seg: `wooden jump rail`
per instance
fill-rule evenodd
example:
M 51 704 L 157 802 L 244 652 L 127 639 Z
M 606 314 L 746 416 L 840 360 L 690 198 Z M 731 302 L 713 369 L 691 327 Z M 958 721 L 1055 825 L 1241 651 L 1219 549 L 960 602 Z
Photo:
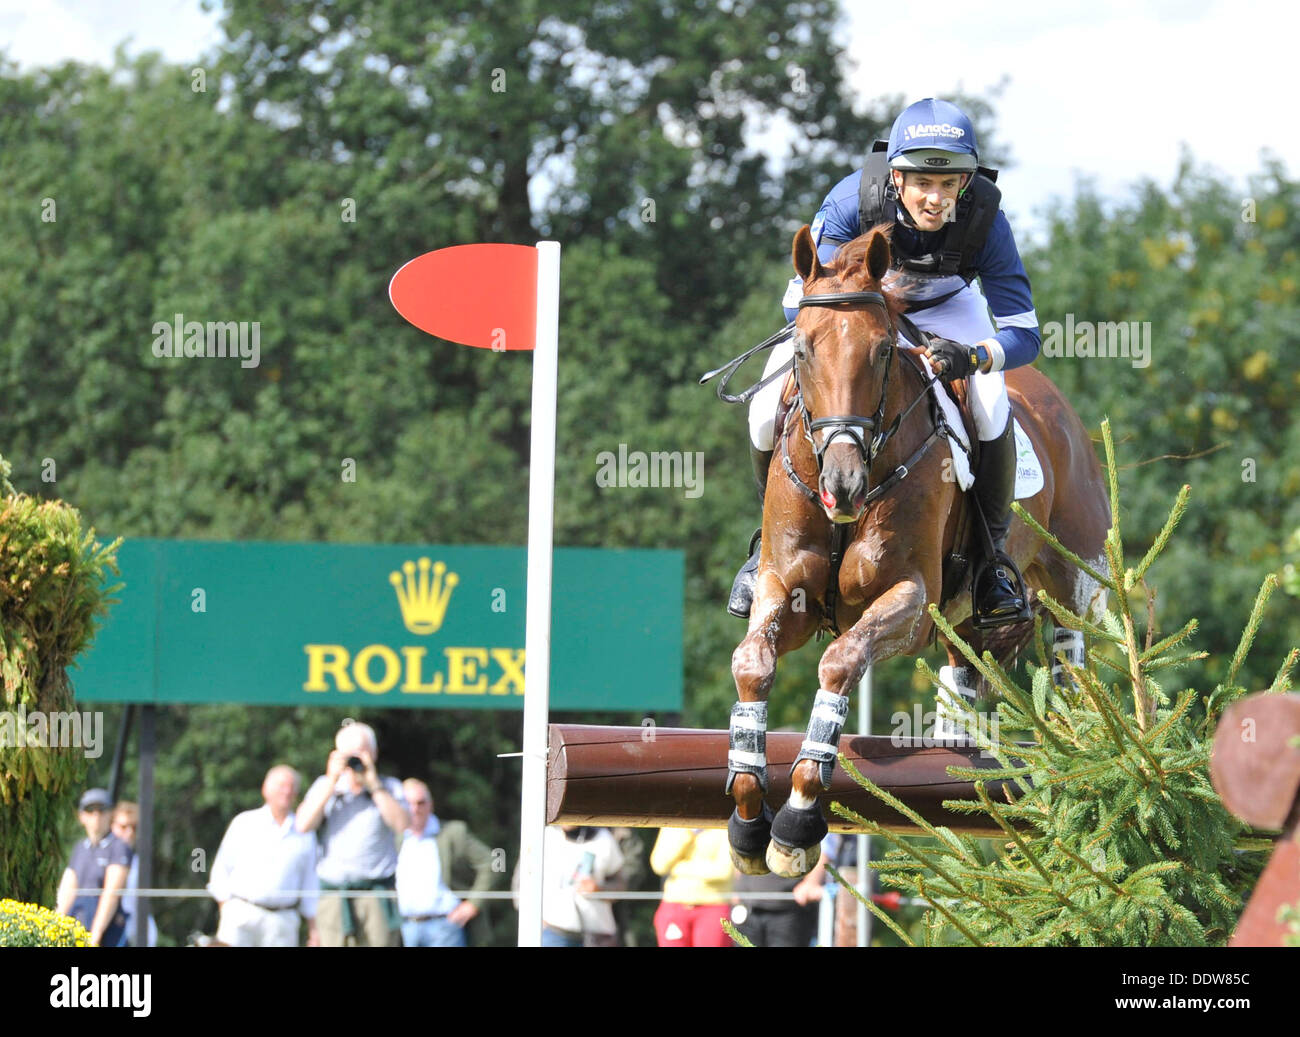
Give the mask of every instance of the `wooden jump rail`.
M 734 801 L 723 792 L 727 771 L 728 731 L 719 730 L 619 727 L 550 724 L 546 820 L 550 824 L 644 827 L 726 828 Z M 993 758 L 982 759 L 978 746 L 926 746 L 919 740 L 896 740 L 883 736 L 843 735 L 839 748 L 863 775 L 935 825 L 973 836 L 1006 837 L 988 815 L 955 813 L 941 806 L 944 799 L 977 799 L 972 782 L 955 780 L 946 773 L 949 766 L 992 768 L 999 766 Z M 821 796 L 830 829 L 847 833 L 857 829 L 828 809 L 835 800 L 888 830 L 916 834 L 917 828 L 886 804 L 861 787 L 837 763 L 830 790 Z M 768 732 L 766 745 L 771 786 L 768 801 L 776 808 L 790 793 L 789 771 L 804 738 L 801 733 Z M 1001 781 L 986 787 L 994 802 L 1006 802 Z

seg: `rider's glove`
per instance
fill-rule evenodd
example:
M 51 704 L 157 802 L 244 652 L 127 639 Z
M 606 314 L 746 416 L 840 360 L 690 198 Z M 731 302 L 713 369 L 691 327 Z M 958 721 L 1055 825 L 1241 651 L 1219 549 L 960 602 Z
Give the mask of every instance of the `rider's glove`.
M 933 360 L 939 362 L 939 368 L 934 375 L 941 381 L 948 382 L 969 377 L 978 370 L 977 348 L 937 336 L 929 336 L 926 345 Z

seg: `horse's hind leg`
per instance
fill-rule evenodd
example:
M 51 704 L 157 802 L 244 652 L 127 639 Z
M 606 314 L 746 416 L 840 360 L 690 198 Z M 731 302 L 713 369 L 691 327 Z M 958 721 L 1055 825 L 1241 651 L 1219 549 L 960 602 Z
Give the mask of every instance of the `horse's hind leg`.
M 1097 580 L 1073 565 L 1059 577 L 1057 598 L 1068 604 L 1074 613 L 1094 623 L 1099 623 L 1106 609 L 1108 592 Z M 1076 688 L 1066 666 L 1078 669 L 1086 664 L 1086 650 L 1083 632 L 1059 624 L 1054 630 L 1052 656 L 1052 681 L 1055 688 Z M 1104 555 L 1089 563 L 1099 572 L 1105 574 L 1109 570 Z
M 732 655 L 732 670 L 739 700 L 733 705 L 729 731 L 728 775 L 725 790 L 737 804 L 727 826 L 732 862 L 743 874 L 768 874 L 765 856 L 770 839 L 773 814 L 764 801 L 768 780 L 765 744 L 767 720 L 767 702 L 779 656 L 802 645 L 816 629 L 817 620 L 813 610 L 792 610 L 790 596 L 777 577 L 760 573 L 758 591 L 752 608 L 749 632 Z M 807 600 L 814 600 L 805 590 Z
M 935 723 L 933 733 L 936 744 L 943 745 L 965 741 L 969 734 L 969 717 L 967 711 L 974 709 L 981 678 L 979 672 L 954 646 L 945 644 L 949 664 L 941 667 L 938 675 L 941 682 L 936 695 Z

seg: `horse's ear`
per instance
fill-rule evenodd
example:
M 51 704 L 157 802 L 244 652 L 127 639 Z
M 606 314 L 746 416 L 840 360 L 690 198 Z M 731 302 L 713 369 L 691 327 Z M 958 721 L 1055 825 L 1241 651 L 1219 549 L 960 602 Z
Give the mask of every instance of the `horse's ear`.
M 866 263 L 869 274 L 872 280 L 878 282 L 883 278 L 889 268 L 891 259 L 891 252 L 889 242 L 885 232 L 875 232 L 868 243 Z
M 809 226 L 805 223 L 795 235 L 792 248 L 792 260 L 795 271 L 805 284 L 823 275 L 824 271 L 818 259 L 816 248 L 813 242 Z

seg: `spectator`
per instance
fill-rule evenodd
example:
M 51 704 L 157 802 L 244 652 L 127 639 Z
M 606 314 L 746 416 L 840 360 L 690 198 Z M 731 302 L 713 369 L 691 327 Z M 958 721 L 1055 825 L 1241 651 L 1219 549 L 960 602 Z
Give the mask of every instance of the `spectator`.
M 110 832 L 110 797 L 105 789 L 93 788 L 84 793 L 79 803 L 79 820 L 86 833 L 86 838 L 77 844 L 61 880 L 57 896 L 57 912 L 76 918 L 88 930 L 91 946 L 120 946 L 128 920 L 120 903 L 133 855 L 130 846 Z M 98 894 L 77 894 L 78 889 L 101 890 Z
M 139 822 L 139 810 L 135 803 L 121 800 L 113 810 L 111 828 L 112 833 L 131 847 L 133 854 L 124 893 L 122 897 L 122 908 L 128 919 L 120 946 L 134 946 L 136 924 L 139 908 L 135 892 L 139 887 L 139 855 L 134 853 Z M 157 926 L 150 911 L 147 918 L 147 946 L 157 946 Z
M 786 879 L 775 875 L 755 876 L 741 874 L 736 877 L 735 888 L 741 895 L 741 903 L 732 911 L 732 920 L 738 930 L 757 947 L 810 947 L 817 931 L 818 923 L 818 903 L 823 895 L 823 880 L 826 860 L 823 853 L 814 869 L 800 879 Z M 794 894 L 791 898 L 744 900 L 744 892 L 781 892 Z
M 617 842 L 608 829 L 571 826 L 548 826 L 545 831 L 543 881 L 543 920 L 542 947 L 617 946 L 616 926 L 609 901 L 592 899 L 589 895 L 607 887 L 623 867 L 624 858 Z
M 329 893 L 394 890 L 397 853 L 395 838 L 411 824 L 398 780 L 379 776 L 376 770 L 377 740 L 369 725 L 348 722 L 336 734 L 335 750 L 329 755 L 325 774 L 315 780 L 303 801 L 296 823 L 301 832 L 317 831 L 321 854 L 317 868 L 321 891 L 317 917 L 321 946 L 394 946 L 399 944 L 400 917 L 394 897 L 343 897 Z
M 618 827 L 611 830 L 624 859 L 623 867 L 610 879 L 609 891 L 658 892 L 660 883 L 649 867 L 646 844 L 639 830 L 627 827 Z M 655 944 L 645 942 L 644 929 L 653 933 L 652 906 L 650 902 L 621 898 L 610 903 L 615 920 L 619 945 L 628 947 L 651 946 Z
M 663 899 L 653 919 L 660 947 L 731 947 L 732 941 L 720 923 L 729 915 L 728 895 L 731 891 L 733 872 L 726 829 L 690 829 L 664 828 L 660 832 L 650 859 L 651 867 L 656 874 L 664 876 Z
M 460 900 L 451 890 L 470 888 L 473 894 L 488 890 L 492 882 L 491 851 L 470 833 L 464 821 L 441 821 L 433 811 L 434 804 L 428 785 L 417 779 L 407 779 L 402 786 L 412 823 L 404 836 L 398 856 L 396 875 L 403 944 L 408 947 L 467 946 L 466 925 L 479 916 L 483 903 L 479 899 Z
M 216 940 L 230 946 L 298 947 L 301 918 L 307 921 L 308 947 L 319 944 L 316 921 L 318 880 L 316 872 L 317 840 L 314 833 L 298 831 L 294 809 L 300 787 L 300 775 L 290 766 L 278 765 L 268 770 L 261 788 L 264 806 L 239 813 L 229 825 L 214 859 L 208 889 L 220 907 L 220 918 Z

